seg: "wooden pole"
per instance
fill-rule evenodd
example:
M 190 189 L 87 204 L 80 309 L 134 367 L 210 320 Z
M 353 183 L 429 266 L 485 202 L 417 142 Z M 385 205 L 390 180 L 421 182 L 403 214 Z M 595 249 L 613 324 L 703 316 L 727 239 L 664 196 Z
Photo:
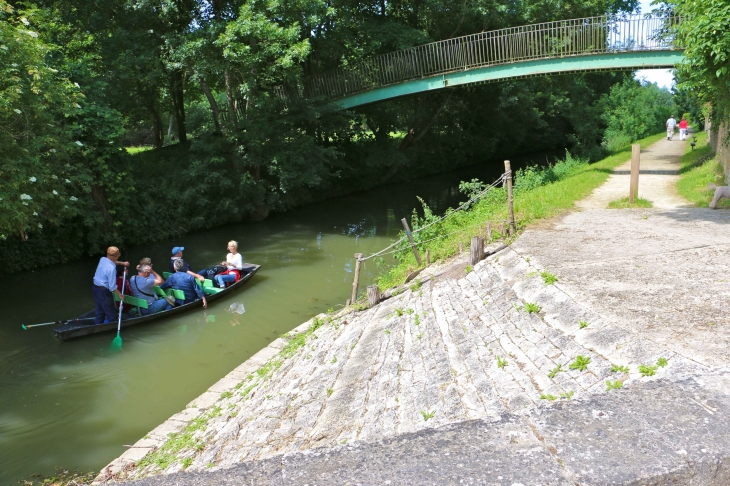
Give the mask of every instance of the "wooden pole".
M 477 264 L 482 259 L 484 252 L 483 246 L 484 240 L 478 236 L 474 236 L 471 240 L 470 253 L 470 263 L 472 266 Z
M 380 293 L 378 285 L 372 285 L 367 287 L 368 299 L 370 309 L 380 302 Z
M 427 266 L 430 265 L 430 249 L 426 249 L 426 264 Z
M 410 230 L 406 218 L 403 218 L 401 221 L 409 240 L 412 249 L 417 263 L 419 268 L 422 266 L 421 258 L 417 249 Z
M 488 221 L 487 224 L 487 241 L 491 242 L 492 238 L 491 222 Z
M 354 256 L 356 260 L 355 272 L 352 291 L 351 299 L 350 299 L 353 304 L 356 301 L 359 281 L 359 276 L 361 264 L 362 253 L 356 253 Z
M 504 161 L 505 170 L 505 174 L 507 174 L 507 191 L 508 201 L 507 199 L 508 209 L 509 233 L 511 237 L 516 231 L 514 218 L 513 197 L 512 181 L 513 181 L 510 162 L 508 159 Z
M 640 144 L 633 144 L 632 147 L 631 170 L 630 183 L 630 191 L 629 200 L 630 204 L 634 204 L 635 201 L 638 197 L 639 173 L 640 171 L 640 150 L 641 152 Z
M 463 243 L 461 242 L 459 242 L 459 254 L 462 255 L 463 253 Z

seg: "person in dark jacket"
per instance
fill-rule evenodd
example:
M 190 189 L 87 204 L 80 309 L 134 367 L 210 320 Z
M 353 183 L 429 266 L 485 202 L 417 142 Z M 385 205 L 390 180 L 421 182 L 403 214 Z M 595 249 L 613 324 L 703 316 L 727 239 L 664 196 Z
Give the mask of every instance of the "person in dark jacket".
M 183 291 L 185 295 L 184 301 L 176 300 L 179 305 L 187 304 L 202 298 L 203 308 L 207 308 L 207 302 L 203 292 L 199 285 L 195 282 L 195 278 L 184 270 L 185 266 L 184 262 L 180 258 L 174 262 L 175 273 L 168 277 L 166 281 L 159 287 L 165 289 L 170 288 Z
M 202 282 L 206 279 L 201 275 L 192 271 L 189 264 L 182 259 L 183 255 L 184 247 L 174 247 L 172 250 L 172 255 L 169 266 L 172 273 L 176 272 L 175 265 L 174 267 L 175 262 L 179 260 L 183 263 L 183 271 L 192 276 L 196 278 L 201 282 Z

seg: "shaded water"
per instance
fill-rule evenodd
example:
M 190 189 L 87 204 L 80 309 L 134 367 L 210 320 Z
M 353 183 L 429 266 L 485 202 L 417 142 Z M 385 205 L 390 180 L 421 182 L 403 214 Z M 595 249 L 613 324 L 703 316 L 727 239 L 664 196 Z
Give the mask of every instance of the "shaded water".
M 23 331 L 20 325 L 73 317 L 94 307 L 90 283 L 99 257 L 7 277 L 0 281 L 0 299 L 4 313 L 0 319 L 0 484 L 11 484 L 34 473 L 50 474 L 55 467 L 97 471 L 126 450 L 125 445 L 131 445 L 271 341 L 316 314 L 343 303 L 350 296 L 355 252 L 370 254 L 388 245 L 400 229 L 400 218 L 409 216 L 417 204 L 416 195 L 423 197 L 437 214 L 465 199 L 458 192 L 458 182 L 476 177 L 490 182 L 501 175 L 501 163 L 491 163 L 328 201 L 272 217 L 263 222 L 230 225 L 164 242 L 123 250 L 122 259 L 133 263 L 146 256 L 152 257 L 157 272 L 167 270 L 170 248 L 176 245 L 186 246 L 185 258 L 195 269 L 220 262 L 225 257 L 227 241 L 236 239 L 245 261 L 263 265 L 246 287 L 204 309 L 123 331 L 123 351 L 111 354 L 108 347 L 116 334 L 104 334 L 65 343 L 55 340 L 49 326 Z M 378 269 L 368 262 L 361 277 L 361 290 L 371 283 Z M 243 314 L 228 312 L 233 303 L 246 306 Z M 525 165 L 529 157 L 512 165 Z M 535 155 L 537 164 L 546 156 Z

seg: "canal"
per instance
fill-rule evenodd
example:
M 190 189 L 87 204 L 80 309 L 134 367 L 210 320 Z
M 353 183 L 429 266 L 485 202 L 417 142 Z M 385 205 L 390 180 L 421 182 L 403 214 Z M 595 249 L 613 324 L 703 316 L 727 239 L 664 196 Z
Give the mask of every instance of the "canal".
M 493 162 L 406 183 L 392 185 L 274 215 L 259 223 L 234 224 L 152 245 L 123 249 L 121 259 L 135 264 L 143 257 L 152 257 L 156 271 L 167 270 L 172 246 L 185 246 L 185 258 L 195 270 L 224 260 L 228 240 L 236 239 L 245 261 L 263 265 L 244 289 L 212 304 L 206 312 L 202 309 L 123 332 L 123 351 L 110 353 L 110 343 L 116 334 L 105 334 L 63 343 L 55 339 L 49 326 L 23 331 L 21 325 L 73 317 L 94 307 L 90 285 L 98 257 L 9 276 L 0 280 L 3 315 L 0 319 L 0 484 L 14 484 L 34 473 L 51 474 L 56 466 L 84 471 L 98 471 L 126 449 L 268 343 L 318 313 L 341 306 L 350 295 L 355 252 L 370 254 L 387 246 L 400 230 L 400 218 L 409 216 L 418 203 L 416 195 L 423 197 L 437 214 L 465 199 L 458 191 L 458 182 L 476 177 L 491 182 L 502 173 L 502 162 Z M 372 282 L 379 269 L 368 261 L 361 277 L 361 289 Z M 513 161 L 513 167 L 545 162 L 545 153 Z M 233 304 L 243 304 L 244 314 L 229 311 Z

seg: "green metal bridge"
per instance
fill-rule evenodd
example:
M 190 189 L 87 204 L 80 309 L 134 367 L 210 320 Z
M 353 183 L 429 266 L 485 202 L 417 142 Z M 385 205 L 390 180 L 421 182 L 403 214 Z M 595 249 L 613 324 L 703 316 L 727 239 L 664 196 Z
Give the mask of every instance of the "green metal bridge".
M 427 44 L 375 57 L 346 68 L 341 68 L 305 79 L 303 88 L 298 94 L 308 97 L 324 97 L 334 101 L 344 109 L 403 96 L 450 87 L 521 77 L 576 72 L 654 68 L 671 68 L 683 59 L 683 50 L 676 42 L 673 35 L 674 29 L 682 20 L 675 16 L 647 15 L 603 16 L 543 23 L 485 32 Z

